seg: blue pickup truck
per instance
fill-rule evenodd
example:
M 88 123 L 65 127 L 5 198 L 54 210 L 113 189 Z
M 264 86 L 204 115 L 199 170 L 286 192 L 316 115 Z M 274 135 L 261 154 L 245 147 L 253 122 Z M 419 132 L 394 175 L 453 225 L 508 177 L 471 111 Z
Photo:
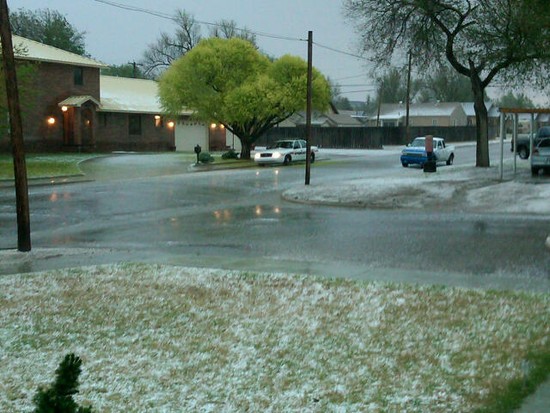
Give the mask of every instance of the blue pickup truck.
M 426 142 L 426 137 L 417 137 L 409 144 L 403 150 L 400 159 L 403 167 L 407 167 L 411 164 L 418 164 L 422 167 L 428 160 L 428 155 L 425 148 Z M 448 165 L 452 165 L 454 160 L 454 146 L 446 145 L 444 139 L 439 137 L 433 137 L 433 155 L 437 163 L 444 162 Z

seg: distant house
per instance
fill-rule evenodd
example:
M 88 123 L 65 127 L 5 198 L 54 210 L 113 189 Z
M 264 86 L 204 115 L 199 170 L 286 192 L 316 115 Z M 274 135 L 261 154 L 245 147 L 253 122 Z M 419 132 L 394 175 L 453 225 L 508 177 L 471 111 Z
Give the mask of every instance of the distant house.
M 484 103 L 488 111 L 489 125 L 491 127 L 498 128 L 500 116 L 497 106 L 492 103 L 488 101 Z M 462 102 L 461 104 L 466 114 L 467 118 L 468 126 L 474 126 L 477 124 L 475 110 L 474 106 L 474 102 Z
M 461 104 L 456 102 L 431 102 L 429 103 L 416 103 L 410 104 L 409 111 L 409 126 L 467 126 L 468 120 L 465 112 Z M 382 104 L 380 107 L 380 113 L 372 114 L 368 121 L 369 126 L 406 126 L 406 104 L 398 103 L 400 104 Z
M 314 111 L 313 110 L 311 122 L 312 127 L 362 127 L 366 125 L 361 121 L 366 118 L 362 112 L 337 110 L 332 104 L 326 112 Z M 306 113 L 302 111 L 296 113 L 286 120 L 277 125 L 281 127 L 304 127 L 306 124 Z
M 190 151 L 197 142 L 208 150 L 211 136 L 224 141 L 218 146 L 226 148 L 225 133 L 212 133 L 206 125 L 191 120 L 191 111 L 182 113 L 179 120 L 164 116 L 158 97 L 158 90 L 156 81 L 106 76 L 100 75 L 100 69 L 107 66 L 96 60 L 17 36 L 13 36 L 15 58 L 18 63 L 30 62 L 35 66 L 30 85 L 32 92 L 22 109 L 25 146 L 30 151 L 111 151 L 115 150 L 148 151 L 165 151 L 184 148 Z M 0 150 L 7 151 L 10 147 L 8 136 L 0 137 Z

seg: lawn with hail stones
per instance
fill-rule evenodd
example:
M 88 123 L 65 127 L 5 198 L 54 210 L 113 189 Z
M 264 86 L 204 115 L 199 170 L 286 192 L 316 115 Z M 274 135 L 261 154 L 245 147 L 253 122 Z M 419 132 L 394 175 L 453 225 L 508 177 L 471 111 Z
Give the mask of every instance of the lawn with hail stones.
M 529 355 L 549 353 L 549 295 L 487 291 L 336 280 L 276 274 L 247 274 L 236 272 L 151 265 L 123 264 L 0 277 L 0 411 L 30 412 L 37 388 L 51 383 L 57 365 L 67 353 L 73 352 L 83 359 L 78 404 L 91 406 L 98 412 L 139 412 L 148 411 L 209 412 L 277 411 L 316 412 L 326 411 L 369 412 L 405 411 L 410 412 L 467 412 L 482 408 L 493 396 L 505 391 L 510 382 L 522 378 Z

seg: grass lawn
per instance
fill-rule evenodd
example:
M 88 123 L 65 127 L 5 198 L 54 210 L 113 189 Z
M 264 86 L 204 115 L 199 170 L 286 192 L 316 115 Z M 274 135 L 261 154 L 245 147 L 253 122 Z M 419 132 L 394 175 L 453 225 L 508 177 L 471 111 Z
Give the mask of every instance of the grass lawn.
M 66 353 L 73 352 L 84 360 L 78 402 L 100 412 L 463 412 L 505 412 L 520 401 L 524 391 L 539 383 L 548 372 L 550 359 L 549 324 L 550 296 L 543 294 L 500 292 L 321 279 L 303 276 L 245 274 L 236 272 L 135 264 L 125 264 L 0 277 L 0 411 L 30 412 L 37 387 L 51 383 L 56 367 Z
M 46 178 L 76 175 L 83 174 L 78 165 L 81 161 L 103 155 L 95 154 L 71 154 L 30 154 L 26 155 L 27 174 L 29 178 Z M 221 154 L 213 154 L 215 161 L 211 164 L 213 168 L 220 167 L 227 169 L 241 168 L 254 165 L 253 160 L 245 161 L 230 159 L 226 160 L 222 159 Z M 12 155 L 0 154 L 0 179 L 14 179 L 13 164 L 13 160 Z M 179 152 L 175 153 L 166 152 L 165 155 L 174 157 L 184 163 L 193 163 L 197 160 L 195 154 Z
M 88 154 L 28 154 L 26 157 L 26 162 L 28 178 L 36 178 L 53 177 L 74 175 L 78 175 L 82 173 L 78 166 L 79 162 L 98 155 Z M 13 160 L 12 155 L 0 154 L 0 179 L 14 179 L 13 166 Z

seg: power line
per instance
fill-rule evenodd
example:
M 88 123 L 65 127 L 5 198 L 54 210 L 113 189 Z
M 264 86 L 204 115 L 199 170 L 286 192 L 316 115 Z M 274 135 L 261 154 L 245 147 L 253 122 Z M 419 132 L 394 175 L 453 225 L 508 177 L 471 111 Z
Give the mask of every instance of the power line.
M 108 0 L 93 0 L 93 1 L 119 8 L 125 10 L 143 13 L 169 20 L 177 22 L 176 18 L 169 14 L 157 11 Z M 247 29 L 235 28 L 235 30 L 251 33 L 256 36 L 288 41 L 292 41 L 307 42 L 307 39 L 274 34 Z M 312 43 L 319 47 L 333 52 L 363 60 L 367 60 L 363 56 L 331 47 L 315 42 Z M 220 23 L 206 22 L 208 21 L 195 20 L 197 23 L 209 26 L 219 27 Z
M 177 22 L 176 18 L 169 14 L 139 7 L 116 2 L 107 0 L 93 0 L 93 1 L 111 6 L 125 10 L 147 14 L 169 20 Z M 254 31 L 247 29 L 236 28 L 234 29 L 243 32 L 247 32 L 259 37 L 263 37 L 281 40 L 307 42 L 307 39 L 297 38 L 286 36 Z M 209 26 L 218 27 L 222 26 L 218 23 L 208 22 L 207 21 L 195 20 L 197 23 Z

